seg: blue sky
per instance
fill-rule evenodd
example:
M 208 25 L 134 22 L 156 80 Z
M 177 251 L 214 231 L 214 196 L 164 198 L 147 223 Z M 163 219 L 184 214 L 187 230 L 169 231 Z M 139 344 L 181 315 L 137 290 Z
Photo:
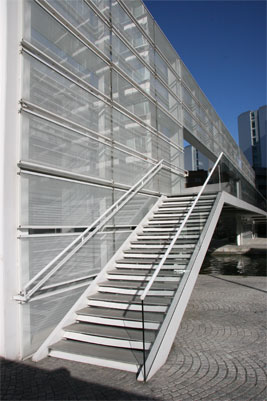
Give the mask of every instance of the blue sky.
M 240 113 L 249 110 L 254 110 L 266 103 L 266 1 L 232 0 L 221 1 L 151 0 L 146 0 L 145 4 L 188 68 L 234 138 L 238 142 L 237 118 Z

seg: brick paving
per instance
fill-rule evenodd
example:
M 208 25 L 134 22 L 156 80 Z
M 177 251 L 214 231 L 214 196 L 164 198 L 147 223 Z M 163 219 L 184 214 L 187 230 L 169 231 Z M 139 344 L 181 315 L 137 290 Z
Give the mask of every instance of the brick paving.
M 51 358 L 46 358 L 36 364 L 29 360 L 22 363 L 1 360 L 1 400 L 82 400 L 103 401 L 107 400 L 126 401 L 152 400 L 157 401 L 250 401 L 267 401 L 266 380 L 267 343 L 266 338 L 266 277 L 251 277 L 208 275 L 200 275 L 185 314 L 167 362 L 148 383 L 137 382 L 134 374 L 126 372 Z

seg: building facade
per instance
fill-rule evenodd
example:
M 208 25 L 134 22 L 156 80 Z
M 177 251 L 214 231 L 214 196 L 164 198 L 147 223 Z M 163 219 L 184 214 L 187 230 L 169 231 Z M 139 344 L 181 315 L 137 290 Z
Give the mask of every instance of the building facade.
M 0 354 L 9 358 L 23 358 L 32 354 L 78 297 L 83 290 L 110 258 L 161 194 L 181 193 L 185 185 L 185 175 L 183 142 L 185 138 L 214 162 L 222 151 L 249 186 L 254 186 L 254 173 L 242 152 L 180 58 L 145 7 L 141 0 L 74 0 L 70 1 L 52 0 L 3 0 L 0 6 L 2 36 L 1 51 L 2 102 L 1 113 L 1 143 L 0 200 L 1 218 L 0 231 L 1 296 L 0 309 L 1 325 Z M 110 224 L 109 230 L 101 232 L 77 257 L 73 266 L 67 265 L 46 283 L 47 292 L 25 303 L 18 303 L 13 297 L 83 230 L 91 224 L 124 193 L 160 160 L 164 160 L 165 167 Z
M 238 116 L 239 145 L 256 173 L 256 185 L 259 191 L 266 197 L 267 193 L 266 188 L 267 155 L 266 157 L 267 147 L 267 106 L 261 106 L 258 110 L 245 112 Z
M 267 145 L 266 141 L 267 135 L 267 106 L 261 106 L 258 110 L 245 112 L 239 115 L 238 120 L 239 145 L 252 167 L 257 168 L 267 168 L 267 160 L 266 153 Z

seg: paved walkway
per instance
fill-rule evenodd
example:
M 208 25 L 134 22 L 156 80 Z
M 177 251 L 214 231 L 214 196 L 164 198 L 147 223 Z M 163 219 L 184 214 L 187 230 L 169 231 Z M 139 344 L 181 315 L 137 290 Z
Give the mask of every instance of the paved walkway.
M 258 277 L 220 276 L 200 275 L 166 365 L 147 383 L 136 382 L 135 375 L 130 373 L 50 358 L 45 359 L 36 364 L 30 361 L 19 363 L 3 361 L 1 370 L 2 378 L 1 384 L 2 390 L 1 400 L 89 400 L 93 401 L 108 400 L 124 401 L 128 400 L 187 401 L 231 401 L 262 401 L 267 400 L 266 385 L 266 348 L 266 278 Z

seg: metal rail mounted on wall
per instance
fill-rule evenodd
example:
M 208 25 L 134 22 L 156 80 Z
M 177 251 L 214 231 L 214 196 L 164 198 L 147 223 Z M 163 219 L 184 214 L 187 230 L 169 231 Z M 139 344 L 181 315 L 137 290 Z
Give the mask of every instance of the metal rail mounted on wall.
M 70 244 L 51 261 L 26 284 L 19 294 L 14 296 L 14 299 L 20 302 L 26 302 L 43 286 L 45 282 L 61 268 L 72 256 L 94 236 L 98 233 L 103 226 L 127 203 L 162 169 L 165 169 L 171 171 L 176 174 L 181 175 L 181 174 L 172 169 L 168 166 L 163 164 L 166 162 L 162 160 L 155 165 L 135 184 L 120 198 L 98 218 Z M 186 172 L 184 171 L 184 176 L 186 176 Z
M 158 266 L 155 270 L 151 278 L 147 284 L 140 297 L 141 302 L 142 314 L 142 320 L 143 342 L 143 373 L 144 381 L 146 381 L 147 374 L 146 369 L 146 358 L 145 339 L 144 304 L 145 299 L 147 295 L 157 276 L 165 262 L 173 247 L 181 233 L 183 229 L 195 207 L 198 201 L 206 187 L 208 183 L 219 163 L 223 155 L 223 151 L 219 156 L 202 187 L 193 203 L 192 204 L 183 221 L 177 230 L 175 235 L 162 258 Z

